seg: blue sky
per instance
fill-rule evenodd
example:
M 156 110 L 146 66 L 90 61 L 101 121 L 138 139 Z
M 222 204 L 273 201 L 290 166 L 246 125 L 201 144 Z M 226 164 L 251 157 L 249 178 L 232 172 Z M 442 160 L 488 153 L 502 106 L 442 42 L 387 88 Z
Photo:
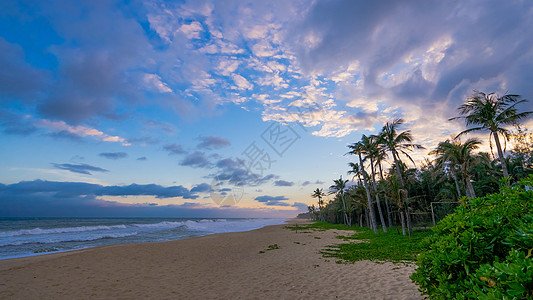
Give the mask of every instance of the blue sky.
M 533 4 L 527 1 L 282 1 L 194 1 L 3 1 L 0 5 L 0 190 L 1 216 L 114 216 L 289 217 L 306 210 L 313 189 L 328 187 L 333 179 L 345 174 L 350 157 L 344 156 L 347 144 L 360 140 L 361 134 L 377 133 L 385 122 L 402 116 L 418 142 L 428 149 L 463 128 L 463 124 L 446 121 L 456 115 L 456 108 L 474 89 L 488 92 L 517 93 L 531 100 L 533 93 L 533 35 Z M 427 154 L 426 149 L 414 154 L 418 159 Z

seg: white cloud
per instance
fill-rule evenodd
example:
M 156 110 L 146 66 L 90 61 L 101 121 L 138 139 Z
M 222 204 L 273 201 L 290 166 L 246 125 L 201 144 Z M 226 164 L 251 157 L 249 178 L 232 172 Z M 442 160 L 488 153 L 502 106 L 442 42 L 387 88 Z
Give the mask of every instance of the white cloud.
M 155 90 L 161 93 L 169 93 L 174 92 L 170 89 L 166 83 L 162 82 L 161 78 L 159 75 L 155 74 L 145 74 L 143 79 L 148 88 L 152 90 Z
M 44 127 L 56 132 L 67 131 L 65 132 L 82 137 L 91 137 L 94 139 L 103 141 L 108 142 L 118 142 L 125 146 L 129 146 L 130 145 L 125 139 L 118 136 L 114 136 L 108 135 L 96 129 L 80 125 L 76 126 L 72 126 L 67 124 L 63 121 L 53 121 L 45 119 L 38 122 L 38 126 Z
M 232 77 L 234 82 L 240 90 L 250 90 L 253 88 L 253 84 L 250 83 L 247 79 L 240 75 L 236 74 L 235 73 Z
M 200 38 L 200 34 L 203 30 L 202 26 L 199 22 L 195 21 L 188 24 L 184 24 L 180 27 L 179 31 L 180 31 L 185 34 L 185 36 L 189 39 L 198 39 Z

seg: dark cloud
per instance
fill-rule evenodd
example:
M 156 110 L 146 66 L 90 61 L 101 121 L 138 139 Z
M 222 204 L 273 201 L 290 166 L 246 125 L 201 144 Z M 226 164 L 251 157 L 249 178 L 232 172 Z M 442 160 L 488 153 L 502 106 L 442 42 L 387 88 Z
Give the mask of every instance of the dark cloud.
M 17 45 L 8 43 L 6 40 L 0 37 L 0 62 L 0 100 L 5 101 L 9 101 L 15 99 L 19 99 L 25 101 L 33 101 L 40 91 L 44 88 L 46 79 L 48 75 L 45 71 L 37 69 L 28 64 L 25 59 L 25 54 L 21 47 Z
M 192 193 L 201 192 L 208 192 L 212 191 L 212 190 L 210 185 L 206 183 L 202 183 L 194 187 L 190 190 Z M 224 192 L 226 190 L 224 189 L 218 190 Z M 223 191 L 221 190 L 225 190 Z
M 238 217 L 294 217 L 295 211 L 287 211 L 281 212 L 274 209 L 251 209 L 234 207 L 211 207 L 203 204 L 187 202 L 181 205 L 160 205 L 156 203 L 134 204 L 121 203 L 99 199 L 97 195 L 153 195 L 162 198 L 180 194 L 180 191 L 189 196 L 187 189 L 180 186 L 167 188 L 156 185 L 133 185 L 121 187 L 105 187 L 95 184 L 68 182 L 55 182 L 36 180 L 7 185 L 0 184 L 0 217 L 156 217 L 211 217 L 215 218 Z
M 169 152 L 169 155 L 178 154 L 182 154 L 186 153 L 186 152 L 181 145 L 173 144 L 168 144 L 164 146 L 163 149 Z
M 0 110 L 0 126 L 6 134 L 27 135 L 34 133 L 37 129 L 33 124 L 31 118 L 19 115 L 9 112 L 6 110 Z M 1 86 L 0 89 L 1 92 Z
M 231 145 L 230 141 L 226 139 L 216 136 L 210 136 L 206 137 L 200 137 L 201 143 L 198 144 L 197 147 L 203 149 L 211 150 L 213 149 L 217 149 L 229 146 Z
M 159 185 L 153 184 L 140 185 L 136 184 L 132 184 L 127 186 L 105 186 L 100 188 L 94 195 L 101 196 L 107 195 L 110 196 L 135 196 L 144 195 L 155 196 L 156 198 L 160 198 L 181 197 L 185 199 L 195 199 L 199 196 L 193 194 L 186 188 L 182 186 L 178 186 L 164 187 Z
M 267 195 L 263 196 L 259 196 L 253 199 L 268 206 L 290 206 L 290 204 L 281 201 L 288 200 L 289 200 L 287 197 L 283 196 L 270 196 Z
M 298 212 L 307 212 L 308 210 L 308 205 L 304 203 L 298 202 L 293 202 L 295 203 L 290 206 L 293 207 L 294 207 L 298 209 Z
M 39 112 L 47 118 L 60 119 L 70 123 L 78 123 L 96 116 L 101 116 L 114 119 L 118 117 L 115 111 L 117 104 L 122 104 L 123 98 L 134 102 L 140 98 L 134 94 L 139 90 L 140 83 L 134 80 L 134 74 L 139 69 L 138 62 L 144 60 L 151 52 L 151 47 L 140 24 L 126 14 L 113 3 L 99 2 L 84 2 L 59 9 L 54 1 L 33 3 L 34 8 L 33 15 L 37 10 L 42 18 L 46 18 L 55 31 L 65 42 L 49 47 L 48 51 L 52 52 L 57 57 L 57 72 L 54 83 L 50 85 L 46 98 L 37 107 Z
M 93 166 L 86 164 L 72 164 L 66 163 L 62 164 L 52 163 L 52 164 L 55 168 L 60 169 L 67 170 L 71 172 L 89 175 L 93 175 L 89 172 L 109 172 L 108 170 L 98 167 Z
M 446 101 L 451 112 L 474 90 L 518 93 L 528 98 L 533 98 L 533 87 L 530 83 L 531 69 L 527 67 L 533 59 L 533 35 L 523 34 L 533 28 L 533 19 L 529 13 L 533 8 L 533 3 L 528 1 L 445 1 L 429 1 L 419 2 L 334 0 L 330 1 L 318 1 L 301 21 L 290 28 L 285 41 L 291 45 L 304 69 L 309 72 L 330 72 L 345 68 L 356 60 L 360 68 L 364 94 L 370 98 L 389 98 L 389 105 L 397 105 L 402 102 L 420 105 L 425 110 L 434 108 L 434 104 Z
M 149 184 L 143 185 L 133 184 L 126 186 L 104 186 L 96 184 L 73 182 L 58 182 L 50 181 L 36 180 L 34 181 L 22 181 L 18 183 L 4 186 L 2 190 L 14 194 L 25 194 L 29 195 L 43 193 L 49 193 L 55 197 L 93 196 L 138 196 L 142 195 L 153 196 L 160 198 L 181 197 L 185 199 L 195 199 L 199 197 L 183 186 L 175 186 L 165 187 L 154 184 Z
M 294 182 L 291 182 L 283 180 L 278 180 L 274 182 L 274 185 L 277 186 L 293 186 L 294 184 Z
M 123 152 L 102 152 L 104 153 L 100 153 L 99 156 L 109 159 L 116 160 L 127 157 L 127 153 Z
M 300 185 L 302 186 L 306 186 L 312 184 L 322 185 L 325 183 L 319 180 L 314 181 L 316 182 L 306 181 L 305 181 Z
M 8 185 L 0 184 L 0 217 L 185 217 L 224 218 L 231 217 L 236 218 L 295 217 L 295 211 L 278 211 L 274 209 L 251 209 L 234 207 L 212 207 L 202 204 L 189 202 L 179 205 L 158 205 L 158 203 L 128 204 L 102 200 L 97 198 L 96 194 L 103 186 L 85 183 L 37 181 L 24 182 Z
M 144 156 L 142 157 L 137 158 L 138 161 L 146 161 L 147 159 L 148 158 Z
M 180 165 L 184 166 L 197 167 L 197 168 L 201 167 L 205 167 L 209 165 L 209 161 L 203 152 L 196 151 L 194 152 L 189 154 L 185 156 L 185 157 L 180 163 Z
M 272 174 L 268 174 L 264 176 L 257 174 L 251 172 L 246 168 L 244 160 L 237 158 L 226 158 L 218 161 L 215 166 L 220 169 L 219 173 L 215 175 L 216 179 L 223 181 L 227 181 L 231 184 L 239 186 L 247 185 L 248 186 L 255 186 L 260 185 L 275 179 L 279 178 L 279 176 Z

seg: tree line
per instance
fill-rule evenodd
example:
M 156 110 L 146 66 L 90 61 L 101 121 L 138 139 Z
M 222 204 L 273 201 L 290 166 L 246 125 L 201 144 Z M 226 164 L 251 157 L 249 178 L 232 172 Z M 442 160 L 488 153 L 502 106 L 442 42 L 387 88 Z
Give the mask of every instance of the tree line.
M 473 198 L 497 192 L 501 184 L 509 185 L 533 173 L 533 135 L 521 126 L 521 122 L 531 115 L 533 111 L 519 112 L 517 106 L 528 101 L 517 95 L 509 94 L 502 96 L 475 91 L 458 109 L 459 115 L 448 120 L 464 120 L 468 128 L 455 136 L 439 143 L 435 149 L 428 149 L 431 159 L 426 157 L 418 168 L 410 155 L 413 150 L 426 149 L 413 141 L 411 130 L 401 130 L 405 123 L 401 118 L 386 123 L 379 133 L 369 136 L 363 135 L 360 140 L 347 146 L 349 150 L 346 154 L 353 155 L 354 161 L 348 164 L 349 169 L 347 173 L 355 184 L 349 185 L 350 179 L 336 178 L 327 191 L 317 187 L 311 196 L 318 199 L 318 206 L 312 205 L 308 207 L 309 213 L 315 218 L 323 221 L 370 227 L 378 234 L 378 223 L 385 233 L 389 227 L 400 225 L 404 235 L 412 233 L 414 224 L 428 222 L 428 217 L 434 208 L 444 213 L 453 211 L 454 203 L 459 203 L 466 198 Z M 476 131 L 487 131 L 491 153 L 477 152 L 482 142 L 479 138 L 469 138 L 463 141 L 462 137 Z M 507 142 L 511 142 L 513 146 L 505 156 Z M 328 202 L 323 199 L 328 196 L 332 196 Z M 435 208 L 432 203 L 441 203 Z M 492 153 L 495 144 L 496 154 Z

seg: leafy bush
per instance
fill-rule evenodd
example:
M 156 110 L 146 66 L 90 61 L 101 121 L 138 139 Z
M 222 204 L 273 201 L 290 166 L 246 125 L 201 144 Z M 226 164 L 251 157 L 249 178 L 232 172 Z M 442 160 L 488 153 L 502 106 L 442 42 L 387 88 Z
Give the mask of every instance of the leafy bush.
M 503 186 L 499 193 L 469 200 L 457 208 L 455 212 L 445 218 L 433 228 L 434 234 L 425 239 L 423 243 L 424 250 L 418 257 L 417 268 L 411 279 L 419 285 L 422 292 L 435 299 L 533 299 L 533 217 L 533 191 L 525 191 L 524 185 L 533 186 L 533 176 L 522 180 L 519 185 L 512 187 Z

